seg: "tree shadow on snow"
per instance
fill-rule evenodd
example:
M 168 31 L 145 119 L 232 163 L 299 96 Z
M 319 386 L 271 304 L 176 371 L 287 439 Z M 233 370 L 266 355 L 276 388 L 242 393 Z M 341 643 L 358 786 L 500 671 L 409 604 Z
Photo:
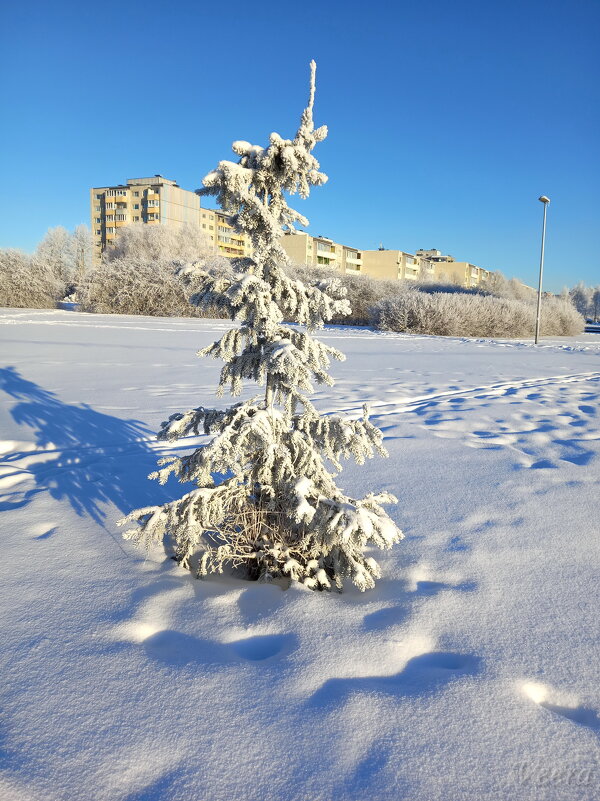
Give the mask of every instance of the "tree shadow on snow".
M 133 791 L 127 795 L 122 801 L 162 801 L 181 781 L 179 767 L 166 772 L 150 782 L 142 788 Z
M 481 660 L 477 655 L 438 651 L 421 654 L 410 659 L 399 673 L 389 676 L 372 676 L 349 678 L 335 678 L 327 680 L 313 695 L 308 702 L 309 707 L 320 708 L 337 705 L 353 693 L 378 694 L 397 696 L 412 696 L 430 693 L 461 677 L 473 677 L 481 673 Z
M 38 493 L 48 492 L 55 500 L 67 500 L 78 515 L 88 515 L 100 524 L 106 516 L 103 506 L 111 504 L 124 514 L 138 507 L 167 502 L 182 492 L 169 493 L 168 484 L 163 487 L 146 477 L 155 468 L 157 455 L 148 442 L 155 436 L 140 420 L 123 420 L 97 411 L 88 405 L 64 403 L 53 393 L 22 377 L 15 367 L 0 368 L 0 389 L 18 402 L 10 410 L 15 423 L 30 428 L 35 438 L 36 449 L 32 451 L 13 451 L 0 458 L 0 466 L 4 467 L 2 479 L 21 474 L 34 480 L 35 486 L 23 492 L 18 486 L 8 487 L 0 498 L 0 512 L 25 507 Z M 4 471 L 12 465 L 15 469 L 14 474 Z M 26 467 L 19 463 L 25 458 Z

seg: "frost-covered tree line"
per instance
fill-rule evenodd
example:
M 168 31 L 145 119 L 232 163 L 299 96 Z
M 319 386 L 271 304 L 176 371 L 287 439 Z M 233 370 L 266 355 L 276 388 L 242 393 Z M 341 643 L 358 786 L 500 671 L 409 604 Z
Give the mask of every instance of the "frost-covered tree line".
M 189 434 L 210 436 L 209 442 L 189 455 L 163 458 L 152 477 L 163 483 L 172 475 L 195 486 L 177 501 L 133 511 L 122 523 L 139 522 L 125 537 L 149 546 L 168 537 L 174 543 L 179 564 L 195 569 L 200 576 L 226 569 L 243 569 L 248 578 L 298 582 L 311 589 L 341 589 L 348 578 L 362 591 L 373 586 L 380 573 L 376 560 L 365 552 L 368 545 L 388 549 L 403 536 L 381 505 L 397 500 L 387 493 L 365 495 L 364 499 L 348 497 L 336 484 L 330 468 L 341 469 L 340 459 L 352 457 L 360 464 L 378 452 L 385 456 L 381 432 L 369 422 L 366 406 L 362 417 L 353 421 L 336 415 L 320 416 L 309 397 L 315 384 L 333 384 L 327 370 L 331 359 L 344 359 L 343 355 L 311 334 L 335 315 L 350 313 L 345 290 L 334 275 L 305 282 L 290 277 L 283 268 L 288 259 L 280 242 L 281 232 L 309 222 L 288 203 L 288 195 L 308 196 L 311 188 L 327 181 L 311 151 L 328 134 L 325 126 L 314 128 L 315 62 L 311 62 L 310 95 L 294 140 L 287 140 L 273 132 L 266 148 L 237 140 L 232 147 L 238 161 L 223 161 L 203 179 L 203 194 L 212 195 L 232 219 L 235 229 L 251 238 L 254 258 L 238 261 L 230 277 L 209 273 L 201 262 L 188 264 L 179 271 L 195 290 L 190 301 L 196 306 L 213 305 L 239 324 L 198 355 L 224 360 L 218 391 L 239 395 L 246 380 L 264 388 L 254 397 L 224 409 L 200 407 L 172 415 L 162 426 L 158 439 L 176 441 Z M 300 324 L 297 328 L 285 323 L 292 318 Z
M 535 305 L 529 301 L 504 298 L 482 293 L 459 293 L 437 292 L 429 293 L 410 290 L 394 296 L 385 297 L 371 308 L 371 321 L 378 329 L 412 333 L 446 336 L 518 338 L 533 337 L 535 325 Z M 581 332 L 585 326 L 583 318 L 568 300 L 550 296 L 543 298 L 541 312 L 541 333 L 545 336 L 573 336 Z
M 59 301 L 66 299 L 78 302 L 83 310 L 92 312 L 157 315 L 185 315 L 202 313 L 190 306 L 184 283 L 175 274 L 176 267 L 183 262 L 202 258 L 211 269 L 226 273 L 230 269 L 227 260 L 217 256 L 199 225 L 187 225 L 180 228 L 135 224 L 123 228 L 112 247 L 106 250 L 99 263 L 92 260 L 92 240 L 89 228 L 81 224 L 71 234 L 63 227 L 50 228 L 32 255 L 13 249 L 0 249 L 0 307 L 54 308 Z
M 374 279 L 367 276 L 347 275 L 341 278 L 352 307 L 352 314 L 347 318 L 337 317 L 332 321 L 338 324 L 370 325 L 378 329 L 420 334 L 477 337 L 529 337 L 534 335 L 536 294 L 516 280 L 507 281 L 501 274 L 496 274 L 495 281 L 483 288 L 467 290 L 452 284 L 426 283 Z M 583 330 L 584 320 L 567 297 L 544 296 L 542 304 L 542 334 L 548 336 L 574 336 Z M 331 274 L 331 268 L 297 265 L 290 268 L 293 274 L 301 278 L 314 274 L 325 277 Z
M 585 318 L 596 322 L 600 321 L 600 285 L 593 287 L 586 286 L 584 282 L 580 281 L 571 290 L 563 289 L 562 297 L 569 297 L 572 303 L 579 313 Z
M 211 273 L 229 276 L 233 262 L 217 253 L 199 226 L 190 225 L 180 228 L 134 224 L 123 228 L 113 244 L 104 254 L 100 263 L 92 264 L 90 230 L 82 224 L 71 235 L 63 228 L 51 229 L 32 256 L 13 250 L 0 250 L 0 305 L 10 306 L 51 308 L 66 297 L 79 303 L 82 309 L 89 312 L 171 316 L 224 316 L 224 311 L 208 306 L 201 307 L 190 304 L 190 288 L 177 272 L 181 263 L 200 260 Z M 471 290 L 452 284 L 384 280 L 335 272 L 345 289 L 352 309 L 351 316 L 335 315 L 333 322 L 340 324 L 371 325 L 381 329 L 441 335 L 519 337 L 532 336 L 536 293 L 515 279 L 507 279 L 499 272 L 492 273 L 483 287 Z M 590 288 L 580 282 L 571 290 L 565 289 L 559 297 L 545 296 L 543 300 L 542 331 L 544 335 L 575 335 L 582 331 L 585 318 L 600 319 L 600 287 Z M 330 278 L 333 270 L 327 267 L 286 264 L 282 267 L 290 278 Z
M 61 226 L 49 230 L 32 255 L 13 249 L 0 249 L 0 305 L 7 307 L 42 308 L 51 308 L 73 291 L 91 266 L 92 245 L 90 232 L 87 226 L 81 224 L 71 233 Z

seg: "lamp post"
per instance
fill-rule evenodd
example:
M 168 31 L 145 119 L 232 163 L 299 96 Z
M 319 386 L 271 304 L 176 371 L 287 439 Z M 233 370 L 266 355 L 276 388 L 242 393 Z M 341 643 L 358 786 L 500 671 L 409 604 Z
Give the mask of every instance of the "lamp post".
M 546 228 L 546 221 L 547 207 L 550 201 L 549 197 L 543 196 L 539 197 L 539 201 L 543 203 L 544 210 L 543 213 L 543 219 L 540 262 L 539 280 L 537 304 L 535 330 L 535 344 L 538 345 L 540 324 L 541 302 L 544 259 L 545 238 Z

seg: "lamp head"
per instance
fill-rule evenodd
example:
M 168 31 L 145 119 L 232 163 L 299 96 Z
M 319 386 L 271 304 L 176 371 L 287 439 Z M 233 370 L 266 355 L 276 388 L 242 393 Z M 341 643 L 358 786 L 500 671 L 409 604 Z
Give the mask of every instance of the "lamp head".
M 539 199 L 539 201 L 546 204 L 550 202 L 550 199 L 546 196 L 540 196 Z

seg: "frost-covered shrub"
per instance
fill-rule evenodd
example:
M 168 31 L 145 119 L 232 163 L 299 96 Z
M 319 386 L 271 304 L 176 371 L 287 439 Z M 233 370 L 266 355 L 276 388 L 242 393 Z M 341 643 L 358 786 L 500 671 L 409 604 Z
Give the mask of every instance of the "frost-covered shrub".
M 516 300 L 483 295 L 460 293 L 456 294 L 438 293 L 430 294 L 413 290 L 379 302 L 372 308 L 372 321 L 375 326 L 383 330 L 446 336 L 520 338 L 533 336 L 535 323 L 535 305 Z M 581 332 L 584 325 L 583 319 L 567 301 L 552 297 L 543 299 L 541 318 L 541 332 L 547 336 L 571 336 Z
M 4 307 L 33 308 L 55 308 L 57 301 L 64 297 L 65 283 L 59 279 L 55 273 L 37 260 L 17 250 L 7 249 L 0 251 L 0 306 Z
M 347 317 L 336 317 L 334 322 L 343 324 L 358 325 L 368 325 L 370 320 L 371 308 L 382 299 L 388 297 L 395 297 L 407 291 L 406 283 L 402 281 L 397 281 L 378 279 L 367 276 L 347 274 L 342 277 L 342 284 L 346 290 L 352 313 Z
M 86 312 L 129 314 L 156 316 L 218 316 L 212 307 L 194 307 L 189 304 L 190 289 L 177 273 L 180 266 L 187 262 L 200 263 L 207 272 L 214 275 L 227 276 L 233 274 L 230 261 L 217 253 L 200 228 L 190 224 L 179 228 L 134 224 L 122 228 L 113 245 L 103 256 L 102 262 L 89 269 L 80 282 L 75 296 Z
M 585 327 L 585 320 L 569 300 L 561 297 L 545 297 L 542 299 L 541 318 L 541 331 L 542 335 L 551 336 L 574 336 L 581 333 Z
M 494 293 L 488 292 L 486 288 L 482 287 L 465 288 L 455 283 L 431 282 L 424 282 L 412 285 L 416 290 L 430 294 L 438 293 L 449 294 L 481 295 Z
M 386 492 L 354 500 L 339 489 L 329 468 L 341 469 L 340 458 L 352 457 L 360 464 L 378 452 L 383 454 L 382 433 L 369 422 L 366 407 L 362 418 L 351 421 L 336 415 L 320 416 L 308 397 L 314 383 L 333 384 L 327 371 L 331 358 L 342 359 L 344 355 L 310 335 L 326 321 L 351 312 L 343 288 L 333 275 L 307 285 L 288 276 L 281 267 L 288 260 L 279 240 L 284 229 L 309 222 L 288 204 L 286 195 L 308 196 L 311 187 L 326 181 L 311 151 L 327 135 L 327 128 L 313 128 L 314 66 L 312 61 L 310 98 L 294 140 L 286 140 L 273 132 L 265 149 L 240 140 L 231 146 L 240 159 L 236 162 L 222 161 L 203 181 L 206 194 L 214 195 L 223 209 L 233 215 L 234 227 L 250 236 L 255 257 L 238 264 L 239 271 L 231 277 L 210 274 L 191 263 L 180 274 L 199 283 L 191 301 L 197 306 L 217 306 L 240 324 L 199 354 L 223 359 L 219 390 L 239 394 L 246 379 L 266 388 L 257 396 L 224 410 L 200 407 L 172 415 L 163 425 L 158 438 L 174 442 L 183 436 L 205 434 L 213 437 L 206 445 L 190 454 L 162 459 L 154 476 L 163 484 L 172 474 L 194 486 L 172 503 L 135 510 L 121 522 L 139 521 L 140 527 L 127 531 L 125 537 L 147 545 L 170 536 L 176 545 L 176 557 L 182 566 L 195 568 L 200 576 L 229 567 L 244 567 L 250 579 L 300 581 L 307 589 L 341 589 L 347 577 L 361 590 L 372 587 L 380 572 L 377 562 L 365 553 L 367 545 L 389 548 L 403 536 L 381 505 L 396 500 Z M 301 324 L 292 328 L 283 322 L 292 319 Z
M 146 261 L 128 257 L 100 263 L 90 271 L 78 289 L 77 296 L 83 310 L 91 312 L 138 315 L 189 316 L 189 306 L 187 294 L 181 280 L 176 277 L 174 268 L 160 263 L 154 264 Z
M 332 322 L 337 324 L 354 325 L 368 325 L 371 317 L 370 309 L 379 301 L 406 291 L 408 282 L 377 279 L 366 275 L 344 274 L 334 268 L 318 265 L 291 264 L 284 267 L 287 274 L 302 281 L 307 284 L 334 278 L 339 281 L 346 291 L 346 296 L 352 310 L 350 315 L 333 317 Z
M 120 314 L 153 316 L 212 317 L 218 316 L 216 309 L 209 307 L 204 308 L 191 306 L 189 300 L 191 290 L 177 273 L 177 265 L 159 262 L 153 263 L 145 260 L 128 257 L 102 262 L 89 271 L 78 289 L 76 297 L 84 311 L 109 314 Z
M 499 271 L 494 271 L 489 274 L 487 278 L 481 286 L 481 289 L 486 293 L 503 298 L 528 302 L 535 302 L 537 297 L 537 293 L 535 289 L 526 285 L 514 278 L 508 279 Z

